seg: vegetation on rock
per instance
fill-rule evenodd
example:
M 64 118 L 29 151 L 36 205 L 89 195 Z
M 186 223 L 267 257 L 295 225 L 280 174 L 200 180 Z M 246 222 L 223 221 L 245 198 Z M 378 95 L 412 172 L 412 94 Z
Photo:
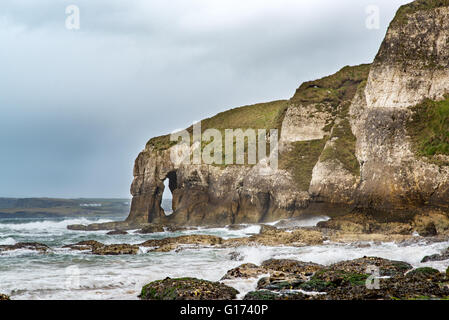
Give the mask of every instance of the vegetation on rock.
M 428 10 L 434 9 L 440 7 L 445 7 L 449 6 L 449 0 L 417 0 L 408 4 L 401 6 L 397 12 L 391 24 L 392 25 L 403 25 L 407 23 L 410 15 L 419 11 Z
M 279 162 L 279 168 L 286 170 L 292 174 L 294 180 L 301 191 L 308 191 L 312 177 L 312 171 L 322 152 L 327 139 L 323 139 L 319 140 L 301 141 L 292 143 L 290 149 L 280 155 Z
M 408 122 L 407 129 L 410 135 L 415 151 L 418 155 L 428 157 L 433 163 L 449 165 L 447 161 L 441 160 L 436 156 L 441 155 L 449 155 L 449 97 L 448 96 L 443 101 L 434 101 L 427 99 L 411 109 L 413 112 L 412 120 Z
M 244 130 L 249 128 L 254 129 L 280 129 L 285 111 L 288 104 L 288 100 L 280 100 L 266 103 L 262 103 L 240 107 L 228 110 L 220 113 L 210 118 L 205 119 L 201 121 L 201 128 L 202 132 L 211 128 L 219 130 L 224 138 L 224 129 L 242 129 Z M 155 137 L 148 141 L 147 145 L 158 151 L 166 150 L 177 143 L 176 141 L 170 141 L 170 135 L 163 135 L 165 136 Z M 192 136 L 193 130 L 193 126 L 186 129 Z M 206 142 L 203 146 L 207 144 Z
M 193 278 L 179 278 L 175 279 L 168 278 L 152 282 L 143 287 L 139 298 L 145 300 L 227 300 L 234 299 L 239 292 L 235 289 L 218 282 L 214 282 Z
M 320 103 L 318 104 L 329 103 L 333 108 L 337 108 L 342 101 L 348 100 L 352 100 L 360 83 L 368 78 L 370 68 L 371 64 L 364 64 L 356 66 L 346 66 L 336 73 L 332 75 L 313 81 L 303 83 L 296 91 L 295 95 L 291 98 L 291 102 L 297 104 L 305 104 Z

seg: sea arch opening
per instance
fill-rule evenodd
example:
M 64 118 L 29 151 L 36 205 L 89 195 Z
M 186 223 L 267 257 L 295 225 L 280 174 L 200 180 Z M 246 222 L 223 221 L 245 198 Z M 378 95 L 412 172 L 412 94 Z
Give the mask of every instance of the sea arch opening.
M 176 171 L 172 171 L 167 174 L 167 175 L 163 182 L 164 184 L 164 189 L 161 202 L 162 202 L 161 205 L 164 211 L 166 216 L 168 216 L 172 214 L 174 210 L 173 201 L 174 200 L 173 193 L 176 188 L 177 190 L 177 176 Z

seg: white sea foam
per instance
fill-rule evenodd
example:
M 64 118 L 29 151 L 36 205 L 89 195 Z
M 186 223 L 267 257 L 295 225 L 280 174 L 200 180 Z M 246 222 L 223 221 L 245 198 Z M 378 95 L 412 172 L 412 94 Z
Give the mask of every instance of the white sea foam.
M 12 237 L 1 238 L 0 236 L 0 245 L 13 245 L 17 243 Z
M 14 231 L 21 231 L 28 232 L 26 231 L 38 232 L 42 231 L 51 232 L 58 231 L 62 230 L 67 231 L 67 226 L 74 224 L 89 224 L 94 222 L 99 223 L 109 222 L 113 220 L 105 219 L 97 220 L 93 221 L 86 218 L 76 218 L 78 219 L 54 220 L 50 220 L 32 221 L 30 222 L 24 221 L 20 223 L 12 222 L 2 222 L 0 219 L 0 229 L 8 229 Z

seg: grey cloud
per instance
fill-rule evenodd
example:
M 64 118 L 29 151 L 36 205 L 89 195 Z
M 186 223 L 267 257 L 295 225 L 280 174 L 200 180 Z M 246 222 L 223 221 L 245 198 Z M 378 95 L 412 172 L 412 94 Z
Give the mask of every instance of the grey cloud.
M 263 1 L 228 1 L 184 0 L 160 1 L 132 0 L 70 0 L 1 0 L 0 8 L 0 196 L 128 196 L 134 158 L 150 137 L 167 133 L 229 108 L 247 104 L 290 97 L 301 82 L 333 73 L 345 65 L 370 62 L 374 57 L 389 23 L 399 5 L 410 1 L 398 0 L 341 0 L 295 1 L 291 0 Z M 64 28 L 65 8 L 69 4 L 79 5 L 81 12 L 81 31 L 69 31 Z M 381 30 L 367 30 L 364 25 L 366 4 L 379 4 L 381 15 Z

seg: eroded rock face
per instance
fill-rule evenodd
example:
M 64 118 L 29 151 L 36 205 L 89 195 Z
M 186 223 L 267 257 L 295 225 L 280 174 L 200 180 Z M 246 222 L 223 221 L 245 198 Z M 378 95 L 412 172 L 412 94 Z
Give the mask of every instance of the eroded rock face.
M 218 282 L 214 282 L 192 278 L 180 278 L 176 279 L 166 278 L 167 279 L 152 282 L 144 286 L 140 295 L 139 298 L 143 300 L 231 300 L 236 298 L 236 296 L 239 292 L 235 289 Z
M 153 223 L 176 225 L 221 225 L 266 222 L 295 217 L 310 213 L 332 215 L 353 212 L 354 208 L 366 210 L 372 215 L 395 216 L 400 210 L 411 213 L 410 220 L 424 208 L 439 208 L 447 218 L 449 210 L 449 166 L 443 162 L 429 161 L 416 153 L 408 126 L 416 115 L 412 108 L 426 99 L 442 100 L 449 91 L 449 5 L 447 1 L 431 2 L 418 0 L 401 8 L 391 25 L 376 57 L 372 64 L 344 68 L 334 75 L 302 84 L 290 100 L 270 103 L 262 106 L 237 108 L 204 121 L 216 125 L 228 114 L 229 125 L 239 122 L 240 118 L 252 120 L 250 110 L 258 110 L 257 120 L 275 112 L 275 118 L 264 123 L 266 129 L 281 129 L 279 152 L 279 168 L 268 172 L 262 160 L 256 165 L 230 165 L 180 164 L 171 159 L 171 151 L 182 150 L 193 153 L 195 146 L 174 147 L 167 136 L 152 139 L 136 159 L 134 169 L 134 180 L 131 186 L 132 202 L 131 211 L 126 223 L 134 225 Z M 173 215 L 167 216 L 160 205 L 166 178 L 173 196 Z M 434 229 L 422 230 L 429 234 L 441 232 L 436 224 Z M 256 121 L 244 124 L 250 127 L 259 125 Z M 266 114 L 260 113 L 261 108 L 268 110 Z M 447 155 L 438 156 L 449 159 Z

